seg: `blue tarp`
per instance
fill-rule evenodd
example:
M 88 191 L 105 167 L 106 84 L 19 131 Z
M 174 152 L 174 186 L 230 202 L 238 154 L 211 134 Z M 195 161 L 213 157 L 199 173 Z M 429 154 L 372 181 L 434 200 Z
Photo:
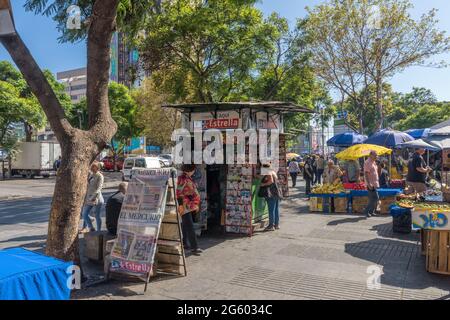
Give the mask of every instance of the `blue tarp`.
M 413 137 L 415 139 L 419 139 L 428 137 L 429 133 L 430 133 L 431 129 L 427 128 L 423 129 L 410 129 L 404 132 L 406 133 Z
M 70 289 L 67 283 L 70 276 L 66 271 L 74 264 L 71 262 L 66 262 L 39 254 L 20 248 L 14 248 L 10 249 L 0 250 L 0 300 L 66 300 L 70 299 Z
M 380 197 L 385 197 L 394 196 L 401 193 L 402 191 L 402 189 L 379 189 L 377 190 Z M 366 190 L 351 190 L 350 194 L 352 197 L 359 196 L 368 196 L 368 191 Z
M 345 193 L 333 194 L 321 194 L 315 193 L 317 194 L 312 193 L 308 196 L 312 197 L 321 198 L 336 198 L 349 197 L 349 194 Z
M 400 207 L 396 205 L 391 205 L 390 208 L 390 215 L 394 217 L 397 216 L 404 214 L 411 214 L 411 209 L 405 208 Z

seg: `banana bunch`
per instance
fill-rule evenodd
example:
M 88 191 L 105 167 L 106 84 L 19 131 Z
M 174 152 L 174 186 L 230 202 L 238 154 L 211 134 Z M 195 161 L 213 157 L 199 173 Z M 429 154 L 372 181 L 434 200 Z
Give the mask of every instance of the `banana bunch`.
M 333 184 L 325 184 L 314 187 L 311 191 L 314 194 L 338 194 L 344 192 L 345 192 L 345 190 L 342 184 L 343 183 L 335 183 Z

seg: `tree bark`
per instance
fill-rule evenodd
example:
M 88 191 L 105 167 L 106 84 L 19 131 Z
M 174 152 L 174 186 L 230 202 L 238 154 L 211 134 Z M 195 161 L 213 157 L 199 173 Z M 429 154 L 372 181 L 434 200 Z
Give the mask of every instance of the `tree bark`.
M 376 84 L 376 104 L 379 115 L 380 118 L 378 123 L 377 124 L 376 131 L 378 131 L 383 128 L 384 118 L 384 113 L 382 99 L 382 79 L 379 77 L 377 77 Z
M 111 139 L 118 127 L 110 115 L 108 96 L 109 69 L 110 59 L 110 45 L 112 34 L 115 29 L 117 8 L 119 0 L 96 0 L 93 6 L 93 12 L 88 34 L 88 60 L 87 99 L 89 119 L 89 131 L 84 131 L 72 127 L 65 116 L 64 111 L 50 85 L 21 38 L 17 34 L 6 37 L 0 39 L 18 67 L 31 89 L 38 99 L 61 146 L 62 156 L 61 166 L 56 179 L 54 195 L 51 208 L 48 230 L 46 253 L 57 258 L 74 262 L 80 266 L 78 239 L 78 226 L 87 186 L 87 180 L 90 164 Z
M 24 127 L 25 135 L 26 142 L 31 142 L 32 140 L 33 131 L 33 127 L 30 125 L 25 121 L 24 123 Z

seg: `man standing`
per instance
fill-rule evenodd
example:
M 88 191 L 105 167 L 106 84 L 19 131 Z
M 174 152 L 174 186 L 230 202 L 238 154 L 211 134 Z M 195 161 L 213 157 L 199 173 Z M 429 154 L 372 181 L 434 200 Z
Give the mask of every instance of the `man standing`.
M 289 164 L 289 171 L 292 181 L 292 186 L 295 187 L 296 185 L 297 176 L 300 171 L 300 169 L 297 161 L 295 160 L 297 159 L 292 159 Z
M 109 198 L 106 203 L 106 224 L 108 232 L 113 235 L 117 235 L 117 227 L 121 209 L 127 189 L 127 182 L 123 182 L 119 184 L 118 191 Z
M 418 193 L 422 193 L 426 191 L 426 186 L 425 182 L 427 173 L 431 172 L 433 170 L 427 166 L 422 156 L 425 152 L 425 149 L 419 147 L 412 156 L 408 163 L 408 173 L 406 181 L 407 185 L 412 192 Z
M 323 155 L 320 155 L 318 159 L 317 160 L 317 174 L 315 178 L 315 183 L 321 184 L 322 182 L 322 176 L 324 172 L 326 163 Z
M 303 172 L 303 177 L 305 181 L 305 195 L 309 198 L 311 191 L 311 184 L 313 177 L 312 161 L 310 157 L 306 157 Z
M 378 168 L 376 163 L 377 155 L 376 151 L 371 150 L 369 157 L 364 164 L 364 178 L 368 191 L 368 204 L 364 212 L 367 217 L 376 216 L 375 212 L 377 208 L 379 197 L 377 190 L 379 187 L 379 183 Z

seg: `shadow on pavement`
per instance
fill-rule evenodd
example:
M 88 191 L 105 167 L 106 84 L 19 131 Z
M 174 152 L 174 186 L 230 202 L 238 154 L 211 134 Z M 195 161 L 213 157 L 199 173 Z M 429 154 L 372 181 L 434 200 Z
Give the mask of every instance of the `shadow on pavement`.
M 327 225 L 332 226 L 336 226 L 341 224 L 350 223 L 356 223 L 360 221 L 366 220 L 368 218 L 362 217 L 354 217 L 350 218 L 345 218 L 331 221 L 327 223 Z
M 345 252 L 350 255 L 357 258 L 372 262 L 373 264 L 382 266 L 383 270 L 381 277 L 381 284 L 408 289 L 415 289 L 438 288 L 444 290 L 450 290 L 450 282 L 446 276 L 426 272 L 425 261 L 425 257 L 420 254 L 420 246 L 416 243 L 387 239 L 380 239 L 378 238 L 366 241 L 345 244 Z
M 393 232 L 392 226 L 392 222 L 389 223 L 381 224 L 373 226 L 371 230 L 372 231 L 376 231 L 378 236 L 385 238 L 392 238 L 401 240 L 414 241 L 420 241 L 420 233 L 419 233 L 415 231 L 411 231 L 411 233 L 407 234 L 397 233 Z

